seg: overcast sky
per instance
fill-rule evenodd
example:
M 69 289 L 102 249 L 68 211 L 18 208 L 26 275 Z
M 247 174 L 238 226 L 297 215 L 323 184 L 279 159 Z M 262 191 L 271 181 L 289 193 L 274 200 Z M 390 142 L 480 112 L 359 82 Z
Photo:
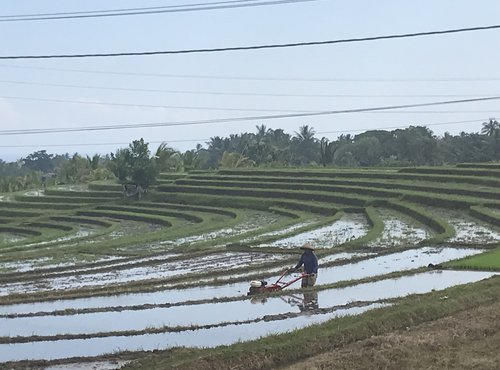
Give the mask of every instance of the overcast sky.
M 283 49 L 198 54 L 81 59 L 15 60 L 0 60 L 0 130 L 94 126 L 140 123 L 189 121 L 408 104 L 500 95 L 500 29 L 429 37 Z M 1 56 L 189 49 L 327 40 L 493 25 L 499 23 L 500 2 L 495 0 L 392 0 L 319 0 L 293 4 L 192 12 L 103 18 L 21 22 L 0 22 Z M 482 121 L 500 115 L 499 101 L 395 110 L 394 111 L 209 124 L 204 125 L 13 136 L 0 135 L 0 158 L 10 161 L 45 148 L 51 153 L 105 154 L 116 150 L 120 145 L 142 137 L 154 148 L 163 140 L 179 150 L 190 149 L 212 137 L 255 131 L 255 125 L 265 124 L 269 128 L 281 128 L 292 135 L 301 125 L 308 124 L 319 133 L 315 136 L 334 139 L 341 133 L 356 133 L 360 130 L 430 124 L 436 134 L 480 131 Z M 157 1 L 91 0 L 84 1 L 19 0 L 0 2 L 0 15 L 65 12 L 200 3 L 214 0 Z M 319 95 L 351 95 L 351 97 L 323 97 Z M 96 73 L 69 71 L 63 69 L 114 73 Z M 166 77 L 186 75 L 199 77 Z M 473 122 L 450 124 L 459 121 Z

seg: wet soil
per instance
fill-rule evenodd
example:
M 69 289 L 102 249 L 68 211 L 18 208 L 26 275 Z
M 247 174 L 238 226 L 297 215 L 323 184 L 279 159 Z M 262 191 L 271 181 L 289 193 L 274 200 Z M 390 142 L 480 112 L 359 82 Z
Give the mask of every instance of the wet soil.
M 278 240 L 270 244 L 272 247 L 289 248 L 295 248 L 304 244 L 305 243 L 310 243 L 314 245 L 318 248 L 330 248 L 361 237 L 368 232 L 369 226 L 366 217 L 361 214 L 344 214 L 341 218 L 330 225 L 302 233 L 298 234 L 294 236 Z M 260 245 L 264 246 L 268 245 Z
M 381 209 L 379 213 L 384 223 L 384 228 L 381 236 L 376 239 L 369 244 L 370 247 L 380 247 L 385 248 L 406 245 L 415 245 L 424 240 L 430 237 L 430 232 L 427 228 L 415 226 L 403 217 L 399 215 L 395 215 L 387 210 Z

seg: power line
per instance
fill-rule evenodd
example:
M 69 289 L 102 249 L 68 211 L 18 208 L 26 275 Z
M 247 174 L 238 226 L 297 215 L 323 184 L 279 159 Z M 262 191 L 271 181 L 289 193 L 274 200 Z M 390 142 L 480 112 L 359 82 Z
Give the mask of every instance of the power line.
M 228 92 L 220 91 L 177 90 L 118 87 L 66 84 L 22 81 L 4 80 L 0 80 L 0 83 L 34 86 L 74 88 L 81 89 L 91 89 L 111 91 L 126 91 L 137 92 L 177 94 L 208 95 L 221 96 L 244 96 L 267 97 L 288 97 L 311 98 L 403 98 L 421 98 L 464 97 L 474 97 L 479 94 L 305 94 L 283 93 L 268 93 L 238 92 L 232 91 Z M 496 93 L 483 94 L 484 95 L 500 95 Z
M 4 96 L 0 95 L 0 99 L 7 99 L 27 101 L 44 102 L 71 104 L 96 105 L 113 106 L 137 108 L 150 108 L 173 109 L 199 110 L 220 111 L 240 111 L 244 112 L 248 111 L 253 112 L 279 112 L 300 113 L 317 112 L 317 110 L 313 111 L 309 110 L 279 109 L 255 108 L 214 107 L 204 106 L 189 106 L 167 105 L 144 104 L 134 103 L 120 103 L 112 102 L 90 101 L 59 99 L 42 98 L 34 97 Z M 490 110 L 442 110 L 420 111 L 400 111 L 364 112 L 367 113 L 401 114 L 416 113 L 431 113 L 435 114 L 458 113 L 484 113 L 493 112 Z M 432 95 L 429 97 L 437 97 Z M 373 97 L 378 97 L 374 95 Z
M 105 143 L 78 143 L 56 144 L 43 144 L 21 145 L 0 145 L 0 148 L 30 148 L 38 146 L 49 147 L 65 147 L 88 146 L 105 146 L 128 145 L 130 142 L 107 142 Z M 370 128 L 364 128 L 345 130 L 324 131 L 316 132 L 316 134 L 338 134 L 354 132 L 360 132 L 378 130 L 386 130 L 399 129 L 404 127 L 408 127 L 408 123 L 396 126 L 390 126 Z M 440 122 L 424 124 L 423 126 L 438 126 L 459 124 L 468 123 L 477 123 L 486 121 L 489 119 L 485 118 L 484 119 Z M 168 140 L 168 143 L 199 142 L 206 142 L 210 140 L 210 138 L 206 138 L 202 139 L 190 139 Z M 165 142 L 165 140 L 158 141 L 147 141 L 151 144 L 159 144 Z
M 5 96 L 0 96 L 0 99 L 7 99 L 42 102 L 65 103 L 73 104 L 96 105 L 112 106 L 129 107 L 150 108 L 175 109 L 201 110 L 224 111 L 260 112 L 304 112 L 304 110 L 276 109 L 256 108 L 258 109 L 248 108 L 218 107 L 198 106 L 161 105 L 130 103 L 103 102 L 97 101 L 83 101 L 77 100 L 55 99 L 31 97 Z
M 363 108 L 338 110 L 324 111 L 308 113 L 294 113 L 288 114 L 225 118 L 202 120 L 167 122 L 141 123 L 95 126 L 56 128 L 25 129 L 17 130 L 0 130 L 0 136 L 39 134 L 73 132 L 88 132 L 93 131 L 116 130 L 139 128 L 168 127 L 179 126 L 200 125 L 222 123 L 229 123 L 245 121 L 264 120 L 307 117 L 322 116 L 340 114 L 370 112 L 419 107 L 428 106 L 436 106 L 467 103 L 485 101 L 500 100 L 500 95 L 493 97 L 485 97 L 470 99 L 455 100 L 425 103 L 387 106 Z
M 0 56 L 0 60 L 19 59 L 45 59 L 78 58 L 109 57 L 134 56 L 169 55 L 204 53 L 257 50 L 287 48 L 309 46 L 315 46 L 361 42 L 395 39 L 409 38 L 438 35 L 480 31 L 488 30 L 499 29 L 500 25 L 492 25 L 488 26 L 473 27 L 423 32 L 400 34 L 355 38 L 319 41 L 278 44 L 273 44 L 246 46 L 211 48 L 173 50 L 154 51 L 132 52 L 102 53 L 68 54 L 36 55 L 26 55 Z
M 145 72 L 122 72 L 106 70 L 91 70 L 81 69 L 61 68 L 30 66 L 25 66 L 4 64 L 0 64 L 0 67 L 17 69 L 80 73 L 125 76 L 152 77 L 158 77 L 186 79 L 236 80 L 241 81 L 262 81 L 297 82 L 477 82 L 500 81 L 500 77 L 459 77 L 437 78 L 345 78 L 307 78 L 293 77 L 289 78 L 283 77 L 236 76 L 208 75 L 184 74 L 149 73 Z
M 170 13 L 188 12 L 212 10 L 232 9 L 250 7 L 278 5 L 318 1 L 318 0 L 271 0 L 256 2 L 260 0 L 236 0 L 234 1 L 224 1 L 183 5 L 164 6 L 152 7 L 106 10 L 57 13 L 48 13 L 26 14 L 0 16 L 0 22 L 38 21 L 47 20 L 80 19 L 125 16 L 146 15 Z

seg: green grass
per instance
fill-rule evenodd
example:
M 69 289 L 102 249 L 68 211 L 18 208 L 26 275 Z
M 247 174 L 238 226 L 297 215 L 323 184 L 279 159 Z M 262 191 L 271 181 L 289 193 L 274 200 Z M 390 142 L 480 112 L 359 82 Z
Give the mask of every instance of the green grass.
M 470 269 L 477 270 L 500 271 L 500 248 L 492 251 L 486 252 L 481 254 L 450 262 L 445 264 L 446 267 L 451 268 Z
M 209 369 L 228 368 L 263 369 L 284 367 L 318 354 L 333 351 L 344 345 L 392 331 L 403 330 L 485 304 L 500 301 L 500 278 L 492 278 L 478 283 L 450 288 L 443 291 L 430 293 L 425 295 L 415 295 L 407 297 L 391 307 L 372 310 L 360 315 L 337 318 L 320 325 L 316 325 L 289 333 L 269 336 L 255 341 L 239 343 L 229 346 L 222 346 L 211 349 L 195 349 L 181 348 L 149 354 L 145 353 L 143 358 L 124 366 L 126 370 L 141 369 Z M 448 299 L 442 300 L 443 295 Z

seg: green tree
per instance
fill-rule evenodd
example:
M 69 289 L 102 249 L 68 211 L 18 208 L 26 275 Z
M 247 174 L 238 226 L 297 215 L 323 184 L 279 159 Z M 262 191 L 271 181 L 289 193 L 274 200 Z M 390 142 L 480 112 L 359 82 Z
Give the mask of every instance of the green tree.
M 176 171 L 181 164 L 181 157 L 179 152 L 171 147 L 168 146 L 166 142 L 162 142 L 158 147 L 155 154 L 156 167 L 159 172 L 172 171 Z
M 481 131 L 482 134 L 486 134 L 488 136 L 498 138 L 500 135 L 500 126 L 499 122 L 492 118 L 490 118 L 488 122 L 484 122 Z
M 140 140 L 136 140 L 131 143 L 127 149 L 119 149 L 115 154 L 111 154 L 111 158 L 110 169 L 122 184 L 129 182 L 142 187 L 146 188 L 155 182 L 158 172 L 156 164 L 156 158 L 152 157 L 147 142 L 146 144 L 142 138 Z
M 29 169 L 35 171 L 39 171 L 45 173 L 53 172 L 54 168 L 52 161 L 53 155 L 46 152 L 46 150 L 41 150 L 33 153 L 27 156 L 26 158 L 22 159 L 24 166 Z

